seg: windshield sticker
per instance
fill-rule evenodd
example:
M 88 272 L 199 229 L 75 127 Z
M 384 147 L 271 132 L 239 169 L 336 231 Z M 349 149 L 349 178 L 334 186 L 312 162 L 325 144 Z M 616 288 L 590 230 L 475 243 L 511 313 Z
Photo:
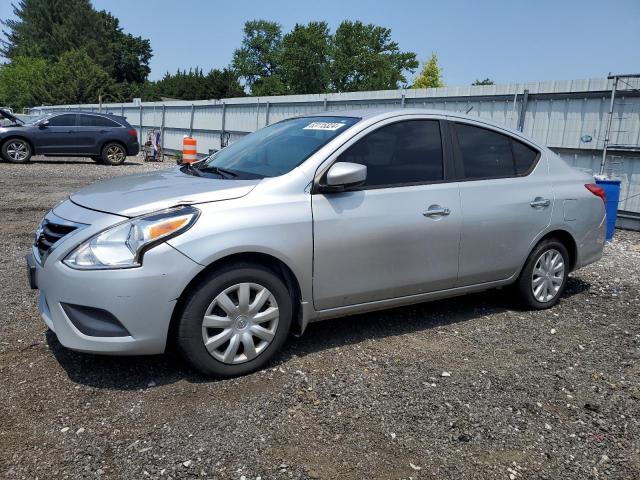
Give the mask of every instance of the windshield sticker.
M 313 122 L 302 129 L 307 130 L 317 130 L 334 131 L 346 125 L 343 123 L 321 122 Z

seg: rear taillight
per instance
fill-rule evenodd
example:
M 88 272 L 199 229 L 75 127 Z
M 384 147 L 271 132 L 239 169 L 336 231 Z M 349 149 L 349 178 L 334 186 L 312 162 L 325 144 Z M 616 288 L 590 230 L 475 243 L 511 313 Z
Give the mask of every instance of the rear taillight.
M 603 188 L 595 184 L 586 184 L 585 186 L 590 192 L 596 196 L 601 197 L 602 201 L 606 203 L 606 194 Z
M 136 129 L 129 129 L 127 133 L 132 136 L 137 138 L 137 133 Z

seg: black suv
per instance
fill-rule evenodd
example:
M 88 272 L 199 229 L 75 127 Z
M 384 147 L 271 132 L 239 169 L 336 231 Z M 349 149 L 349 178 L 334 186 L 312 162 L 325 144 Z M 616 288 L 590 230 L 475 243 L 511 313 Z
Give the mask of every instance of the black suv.
M 110 165 L 121 165 L 128 156 L 136 155 L 139 151 L 137 132 L 123 117 L 109 114 L 81 112 L 71 112 L 49 113 L 26 122 L 22 121 L 10 113 L 0 109 L 0 116 L 11 121 L 12 125 L 0 127 L 0 156 L 7 161 L 14 163 L 27 163 L 33 154 L 40 154 L 50 156 L 62 156 L 89 157 L 96 161 Z

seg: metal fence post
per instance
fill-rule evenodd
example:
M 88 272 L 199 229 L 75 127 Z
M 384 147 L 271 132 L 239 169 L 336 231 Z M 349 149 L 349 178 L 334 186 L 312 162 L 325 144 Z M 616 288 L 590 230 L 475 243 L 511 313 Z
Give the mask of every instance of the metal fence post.
M 124 104 L 121 104 L 121 115 L 122 117 L 126 116 L 124 114 Z
M 164 148 L 165 142 L 164 144 L 165 134 L 165 124 L 166 110 L 166 106 L 164 103 L 162 107 L 161 126 L 161 133 L 160 131 L 161 139 L 160 138 L 161 156 L 162 154 L 161 160 L 164 160 Z
M 517 131 L 523 131 L 525 119 L 525 117 L 528 101 L 529 94 L 529 90 L 525 89 L 523 93 L 523 97 L 519 113 L 518 118 Z
M 192 137 L 193 131 L 194 114 L 195 106 L 193 103 L 191 106 L 190 120 L 189 133 L 189 137 Z
M 220 147 L 221 149 L 225 147 L 226 146 L 225 137 L 226 112 L 226 103 L 222 101 L 222 113 L 221 124 L 220 143 Z
M 267 101 L 266 103 L 265 122 L 265 126 L 268 126 L 269 124 L 270 106 L 270 102 Z
M 401 107 L 404 108 L 405 108 L 405 93 L 402 93 L 401 100 Z
M 143 108 L 142 104 L 140 104 L 139 111 L 139 125 L 140 129 L 139 136 L 139 144 L 142 145 L 143 125 Z
M 326 96 L 325 95 L 323 102 L 323 107 L 324 111 L 327 111 L 328 107 L 328 101 Z

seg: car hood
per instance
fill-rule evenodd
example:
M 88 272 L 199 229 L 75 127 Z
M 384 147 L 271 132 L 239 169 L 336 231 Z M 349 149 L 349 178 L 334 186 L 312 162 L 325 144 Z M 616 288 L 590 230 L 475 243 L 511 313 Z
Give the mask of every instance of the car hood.
M 9 120 L 17 124 L 22 123 L 19 119 L 9 112 L 5 110 L 1 109 L 0 110 L 0 118 L 4 118 Z
M 248 194 L 261 180 L 233 180 L 204 177 L 197 177 L 181 172 L 179 168 L 171 169 L 121 177 L 95 183 L 71 195 L 70 199 L 76 204 L 91 209 L 128 217 L 132 217 L 182 204 L 194 204 L 238 198 Z

